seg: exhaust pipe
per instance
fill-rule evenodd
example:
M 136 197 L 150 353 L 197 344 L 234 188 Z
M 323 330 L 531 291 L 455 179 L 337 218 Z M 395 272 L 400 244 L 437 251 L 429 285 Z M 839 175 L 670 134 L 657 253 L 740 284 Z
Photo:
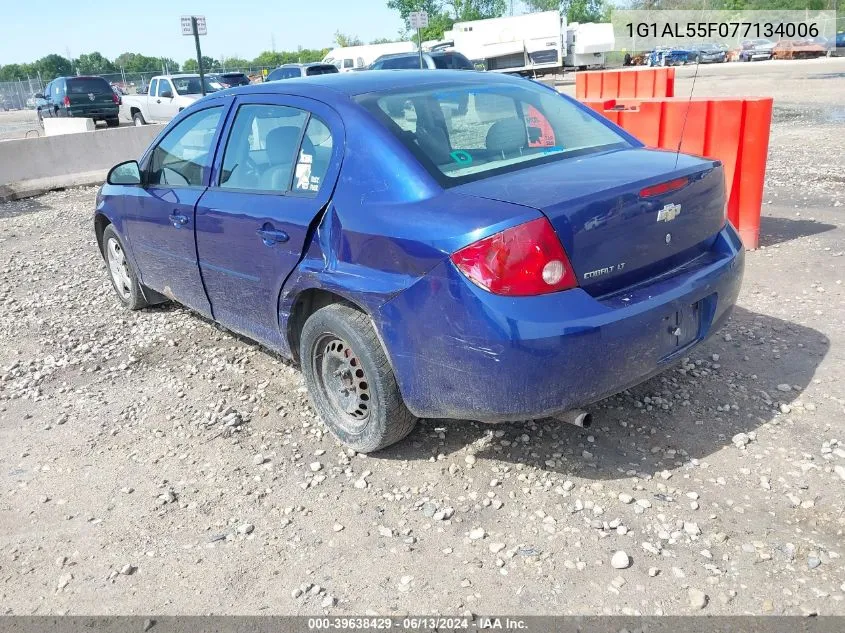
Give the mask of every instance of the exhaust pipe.
M 574 409 L 555 416 L 558 420 L 583 428 L 589 428 L 592 422 L 592 418 L 591 414 L 583 410 L 578 409 Z

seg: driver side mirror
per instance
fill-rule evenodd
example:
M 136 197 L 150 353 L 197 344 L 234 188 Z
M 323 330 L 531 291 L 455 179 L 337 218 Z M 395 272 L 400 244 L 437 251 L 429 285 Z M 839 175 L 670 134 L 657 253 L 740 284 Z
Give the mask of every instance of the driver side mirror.
M 137 161 L 131 160 L 112 167 L 107 176 L 107 183 L 113 185 L 141 185 L 141 175 L 139 166 Z
M 173 98 L 173 94 L 171 91 L 167 90 L 162 92 L 159 96 L 162 98 Z
M 34 98 L 39 99 L 45 99 L 45 96 L 41 93 L 36 93 L 34 96 Z

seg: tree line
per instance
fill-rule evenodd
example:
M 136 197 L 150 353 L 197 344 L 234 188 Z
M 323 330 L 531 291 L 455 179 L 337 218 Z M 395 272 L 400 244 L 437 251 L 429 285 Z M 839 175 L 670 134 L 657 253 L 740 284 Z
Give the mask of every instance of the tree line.
M 13 81 L 40 78 L 44 83 L 61 76 L 114 74 L 122 72 L 129 74 L 157 72 L 198 72 L 197 59 L 188 59 L 181 64 L 170 58 L 149 56 L 137 53 L 124 53 L 111 60 L 98 52 L 82 54 L 73 60 L 57 54 L 50 54 L 30 63 L 0 65 L 0 81 Z M 302 49 L 294 51 L 265 51 L 252 60 L 235 57 L 216 59 L 203 55 L 204 71 L 274 67 L 287 63 L 319 61 L 324 58 L 329 49 L 323 49 Z

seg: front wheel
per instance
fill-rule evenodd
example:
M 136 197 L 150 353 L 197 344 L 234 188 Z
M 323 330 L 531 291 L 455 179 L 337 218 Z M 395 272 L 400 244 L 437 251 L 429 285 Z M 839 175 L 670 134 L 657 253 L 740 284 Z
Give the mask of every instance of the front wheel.
M 304 325 L 300 339 L 300 358 L 305 379 L 314 407 L 331 432 L 344 444 L 362 453 L 374 452 L 397 442 L 407 436 L 415 426 L 417 419 L 404 404 L 389 360 L 367 315 L 348 305 L 337 303 L 320 309 L 310 316 Z
M 137 310 L 146 307 L 150 304 L 145 297 L 134 271 L 125 252 L 123 244 L 113 226 L 109 224 L 103 233 L 101 249 L 110 274 L 111 281 L 118 298 L 125 307 L 132 310 Z

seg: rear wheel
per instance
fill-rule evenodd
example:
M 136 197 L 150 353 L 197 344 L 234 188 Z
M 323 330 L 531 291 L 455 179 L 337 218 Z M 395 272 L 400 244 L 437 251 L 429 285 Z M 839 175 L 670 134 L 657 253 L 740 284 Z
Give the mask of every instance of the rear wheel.
M 113 119 L 108 119 L 107 118 L 106 123 L 108 127 L 118 127 L 120 123 L 119 118 L 111 118 Z
M 390 363 L 367 316 L 349 305 L 337 303 L 321 308 L 309 317 L 304 326 L 300 339 L 300 355 L 304 376 L 315 408 L 332 433 L 346 445 L 360 452 L 366 453 L 376 451 L 399 441 L 411 432 L 418 420 L 404 404 Z
M 139 111 L 133 114 L 133 122 L 135 126 L 142 126 L 146 124 L 145 120 L 142 113 Z

